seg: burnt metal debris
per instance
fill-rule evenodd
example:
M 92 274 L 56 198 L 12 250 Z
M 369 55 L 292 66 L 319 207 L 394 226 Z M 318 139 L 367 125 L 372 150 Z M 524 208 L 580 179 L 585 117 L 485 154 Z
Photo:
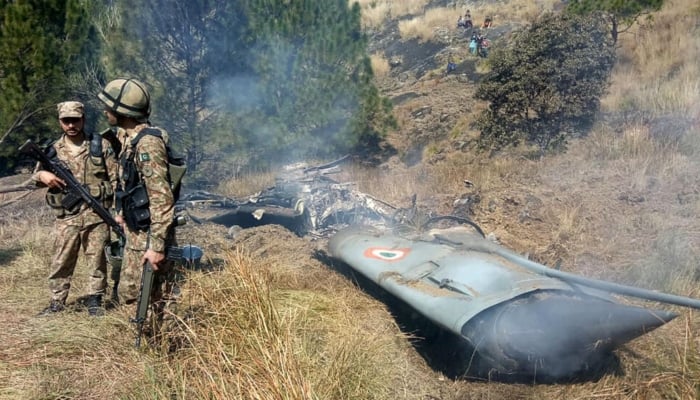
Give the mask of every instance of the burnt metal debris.
M 351 225 L 366 224 L 377 226 L 388 226 L 394 222 L 399 208 L 355 189 L 353 183 L 341 183 L 335 180 L 331 176 L 341 171 L 339 164 L 346 160 L 343 158 L 327 164 L 310 167 L 302 163 L 287 166 L 281 176 L 276 179 L 275 185 L 244 199 L 236 199 L 201 191 L 184 194 L 178 203 L 177 208 L 188 210 L 193 220 L 212 222 L 230 227 L 237 226 L 244 228 L 270 224 L 280 224 L 300 236 L 318 238 L 327 238 L 340 229 Z M 215 214 L 204 218 L 194 216 L 199 211 L 205 210 Z
M 484 234 L 477 224 L 465 218 L 433 215 L 418 210 L 413 199 L 412 207 L 402 209 L 354 189 L 352 184 L 338 182 L 330 177 L 339 171 L 339 161 L 311 168 L 301 164 L 289 167 L 273 186 L 241 201 L 201 191 L 184 195 L 179 207 L 191 210 L 207 208 L 215 212 L 204 221 L 243 228 L 267 224 L 281 224 L 301 236 L 315 238 L 330 238 L 328 247 L 331 259 L 345 264 L 439 327 L 455 336 L 465 346 L 454 350 L 468 365 L 477 355 L 481 362 L 480 368 L 488 373 L 530 382 L 547 382 L 585 378 L 596 374 L 616 348 L 674 319 L 678 314 L 673 312 L 620 303 L 613 295 L 621 295 L 700 309 L 700 300 L 593 279 L 553 269 L 506 249 Z

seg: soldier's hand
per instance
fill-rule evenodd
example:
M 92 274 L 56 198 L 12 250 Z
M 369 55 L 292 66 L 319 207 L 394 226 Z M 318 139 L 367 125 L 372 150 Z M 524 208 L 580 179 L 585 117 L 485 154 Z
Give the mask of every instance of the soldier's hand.
M 41 182 L 50 188 L 56 188 L 63 189 L 66 185 L 65 181 L 61 179 L 54 174 L 48 171 L 39 171 L 36 176 Z
M 127 227 L 126 226 L 125 221 L 122 215 L 116 215 L 114 218 L 117 223 L 121 226 L 124 231 L 126 231 Z
M 160 265 L 165 259 L 165 253 L 161 253 L 151 249 L 147 249 L 140 263 L 144 264 L 147 260 L 150 263 L 154 271 L 158 271 Z

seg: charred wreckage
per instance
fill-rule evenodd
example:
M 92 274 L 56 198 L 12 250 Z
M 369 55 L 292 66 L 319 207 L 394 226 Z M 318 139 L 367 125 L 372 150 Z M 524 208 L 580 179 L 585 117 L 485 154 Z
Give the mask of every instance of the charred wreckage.
M 502 377 L 544 382 L 584 379 L 602 369 L 618 347 L 673 320 L 678 314 L 668 311 L 624 304 L 616 300 L 613 294 L 700 309 L 700 300 L 585 277 L 545 266 L 507 249 L 485 235 L 479 226 L 467 218 L 452 216 L 435 216 L 417 211 L 416 207 L 401 209 L 353 188 L 352 184 L 340 183 L 330 177 L 339 170 L 342 160 L 320 166 L 310 167 L 300 164 L 288 167 L 275 185 L 245 200 L 237 200 L 205 192 L 185 194 L 177 206 L 182 210 L 206 209 L 214 212 L 210 217 L 193 220 L 244 228 L 268 224 L 280 224 L 301 236 L 328 240 L 329 259 L 342 263 L 389 294 L 394 299 L 456 338 L 461 345 L 452 350 L 468 365 L 477 356 L 483 369 Z

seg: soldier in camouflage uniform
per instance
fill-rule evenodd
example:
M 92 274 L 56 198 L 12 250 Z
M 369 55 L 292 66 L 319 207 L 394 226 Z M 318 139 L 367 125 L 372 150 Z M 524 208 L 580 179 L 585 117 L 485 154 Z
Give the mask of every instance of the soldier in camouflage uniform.
M 154 309 L 162 307 L 163 289 L 166 276 L 172 269 L 172 263 L 167 261 L 165 252 L 167 247 L 176 245 L 173 222 L 175 202 L 168 177 L 167 132 L 160 128 L 151 127 L 148 118 L 150 114 L 150 100 L 148 91 L 143 83 L 134 79 L 117 79 L 108 83 L 98 97 L 105 104 L 105 113 L 110 125 L 118 127 L 117 136 L 121 144 L 119 159 L 119 186 L 117 190 L 117 221 L 124 225 L 127 238 L 121 267 L 120 296 L 124 303 L 133 303 L 138 299 L 143 268 L 146 261 L 150 262 L 156 274 L 151 300 Z
M 82 248 L 90 274 L 88 292 L 86 303 L 90 315 L 101 315 L 103 311 L 102 304 L 107 282 L 107 272 L 106 259 L 103 249 L 109 238 L 109 228 L 96 213 L 81 200 L 73 202 L 64 194 L 65 182 L 49 171 L 40 170 L 31 177 L 37 185 L 50 187 L 45 198 L 56 216 L 54 242 L 54 251 L 49 278 L 49 285 L 51 292 L 51 300 L 49 306 L 41 313 L 46 314 L 59 312 L 64 309 L 80 249 Z M 58 104 L 59 123 L 63 131 L 62 136 L 47 149 L 48 157 L 57 159 L 65 164 L 79 182 L 87 187 L 92 196 L 102 201 L 104 208 L 112 207 L 117 178 L 117 163 L 116 156 L 109 142 L 97 134 L 86 134 L 83 129 L 85 122 L 83 104 L 75 101 L 68 101 Z

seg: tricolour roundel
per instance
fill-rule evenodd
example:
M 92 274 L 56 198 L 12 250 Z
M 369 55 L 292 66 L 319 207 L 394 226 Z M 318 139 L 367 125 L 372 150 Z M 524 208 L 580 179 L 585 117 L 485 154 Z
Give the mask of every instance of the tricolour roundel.
M 385 261 L 397 261 L 403 259 L 411 250 L 408 248 L 395 249 L 382 247 L 372 247 L 365 250 L 364 255 L 365 257 L 377 259 Z

